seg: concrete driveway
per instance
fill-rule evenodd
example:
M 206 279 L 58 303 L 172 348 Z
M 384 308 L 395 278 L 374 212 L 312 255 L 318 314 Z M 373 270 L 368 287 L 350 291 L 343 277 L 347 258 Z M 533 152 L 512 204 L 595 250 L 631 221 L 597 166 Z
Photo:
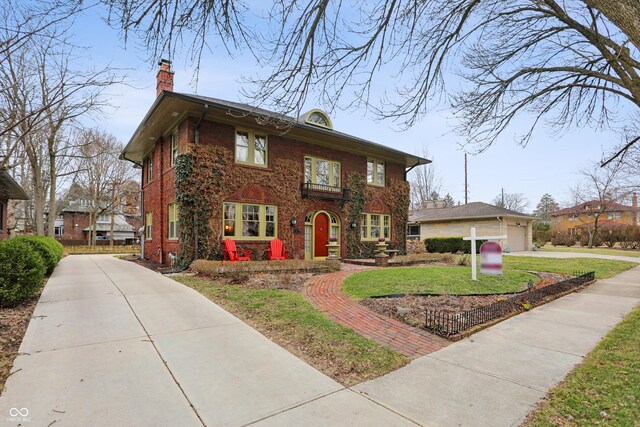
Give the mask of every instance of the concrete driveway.
M 577 365 L 601 338 L 640 302 L 640 266 L 636 268 L 518 316 L 429 355 L 383 377 L 347 389 L 306 364 L 190 288 L 132 263 L 105 256 L 73 256 L 64 258 L 49 281 L 36 308 L 0 402 L 0 425 L 38 426 L 230 426 L 253 425 L 282 426 L 516 426 L 553 386 Z
M 141 266 L 106 255 L 65 257 L 52 275 L 36 308 L 0 402 L 0 425 L 62 426 L 238 426 L 258 422 L 269 425 L 296 423 L 297 417 L 310 418 L 320 425 L 352 424 L 383 425 L 413 425 L 394 413 L 342 386 L 275 344 L 238 319 L 189 288 Z

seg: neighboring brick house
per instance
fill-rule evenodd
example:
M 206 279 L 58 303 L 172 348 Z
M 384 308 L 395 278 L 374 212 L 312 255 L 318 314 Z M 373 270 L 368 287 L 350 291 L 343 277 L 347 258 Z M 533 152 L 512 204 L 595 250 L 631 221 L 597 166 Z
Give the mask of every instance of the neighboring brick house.
M 89 203 L 86 199 L 77 199 L 67 203 L 55 220 L 55 238 L 59 240 L 64 244 L 79 244 L 89 241 L 92 232 L 91 221 L 91 209 Z M 114 240 L 120 243 L 132 244 L 137 238 L 138 231 L 142 225 L 142 222 L 139 215 L 133 215 L 117 213 L 114 219 Z M 105 239 L 109 236 L 111 229 L 111 214 L 103 214 L 98 216 L 96 223 L 96 237 Z
M 163 61 L 157 77 L 157 98 L 124 150 L 121 157 L 142 167 L 143 213 L 145 232 L 143 249 L 145 258 L 166 263 L 170 253 L 178 253 L 180 249 L 179 232 L 180 221 L 176 196 L 175 172 L 179 154 L 196 154 L 205 149 L 216 152 L 221 161 L 229 166 L 219 178 L 219 200 L 211 201 L 209 224 L 216 246 L 227 237 L 252 250 L 254 259 L 261 257 L 271 240 L 277 237 L 282 239 L 294 258 L 321 259 L 327 256 L 328 237 L 337 237 L 341 256 L 348 254 L 346 234 L 359 232 L 361 241 L 375 241 L 381 235 L 404 247 L 408 197 L 403 214 L 394 215 L 389 196 L 392 185 L 406 185 L 407 169 L 430 162 L 425 159 L 333 130 L 329 117 L 321 110 L 312 110 L 297 120 L 287 118 L 243 104 L 206 97 L 173 92 L 173 74 L 167 61 Z M 357 221 L 347 216 L 345 211 L 351 202 L 349 180 L 355 173 L 363 177 L 367 200 Z M 194 169 L 193 174 L 202 175 L 212 171 Z
M 4 170 L 0 170 L 0 239 L 7 239 L 10 235 L 8 225 L 8 218 L 9 214 L 8 209 L 8 204 L 9 200 L 28 200 L 29 197 L 18 183 Z
M 532 224 L 537 218 L 533 216 L 495 206 L 481 202 L 473 202 L 458 206 L 439 208 L 428 208 L 417 211 L 411 212 L 409 216 L 408 238 L 418 238 L 422 240 L 431 237 L 465 237 L 470 236 L 470 228 L 475 227 L 478 236 L 497 235 L 506 235 L 508 239 L 498 241 L 503 248 L 512 252 L 530 250 L 532 246 Z
M 609 227 L 619 227 L 640 224 L 640 210 L 637 203 L 637 194 L 632 195 L 632 202 L 631 206 L 625 205 L 612 201 L 605 201 L 593 200 L 550 213 L 551 223 L 551 228 L 553 233 L 567 233 L 578 235 L 590 228 L 594 227 L 596 216 L 598 219 L 598 227 L 608 228 Z

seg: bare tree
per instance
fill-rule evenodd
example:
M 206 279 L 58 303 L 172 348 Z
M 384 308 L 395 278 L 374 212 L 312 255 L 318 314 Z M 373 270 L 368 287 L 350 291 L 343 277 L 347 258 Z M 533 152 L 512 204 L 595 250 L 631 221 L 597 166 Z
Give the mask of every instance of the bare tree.
M 574 205 L 570 214 L 580 223 L 580 227 L 587 230 L 589 237 L 588 248 L 593 247 L 593 237 L 597 235 L 603 216 L 628 195 L 628 190 L 624 185 L 624 173 L 623 164 L 619 161 L 615 161 L 604 167 L 600 167 L 599 163 L 595 162 L 582 169 L 578 173 L 582 181 L 572 189 L 571 193 Z
M 442 190 L 442 180 L 437 174 L 435 165 L 431 162 L 430 164 L 419 166 L 410 171 L 407 178 L 410 185 L 410 209 L 415 210 L 426 208 L 430 201 L 439 200 L 439 194 Z M 431 158 L 427 148 L 424 145 L 420 154 L 423 158 Z
M 522 193 L 504 193 L 502 194 L 498 194 L 494 199 L 492 203 L 496 206 L 502 208 L 519 212 L 523 212 L 528 206 L 529 202 Z
M 90 208 L 91 235 L 90 243 L 95 246 L 97 221 L 99 216 L 105 214 L 111 215 L 111 239 L 113 245 L 113 227 L 115 214 L 124 199 L 130 196 L 129 193 L 131 186 L 127 184 L 134 179 L 135 173 L 129 163 L 118 159 L 124 147 L 114 136 L 102 130 L 96 129 L 90 129 L 82 132 L 79 136 L 81 140 L 78 144 L 82 157 L 80 170 L 76 177 L 76 181 L 85 192 L 89 200 Z
M 635 112 L 640 104 L 640 62 L 638 26 L 640 7 L 634 0 L 612 2 L 608 0 L 482 0 L 380 0 L 355 4 L 322 0 L 295 1 L 272 0 L 268 24 L 259 22 L 255 28 L 276 29 L 260 38 L 248 36 L 245 20 L 254 19 L 244 8 L 240 0 L 180 2 L 145 0 L 102 0 L 116 12 L 120 26 L 126 31 L 132 28 L 143 29 L 147 45 L 156 55 L 168 48 L 172 51 L 186 29 L 193 37 L 190 45 L 198 60 L 207 45 L 207 24 L 214 30 L 214 37 L 257 48 L 262 64 L 272 66 L 266 76 L 252 79 L 260 88 L 248 94 L 259 103 L 269 104 L 286 113 L 301 111 L 312 91 L 327 105 L 335 107 L 344 94 L 356 100 L 345 105 L 366 105 L 383 117 L 394 119 L 408 127 L 427 112 L 431 100 L 440 95 L 448 71 L 464 76 L 468 83 L 449 98 L 461 121 L 460 129 L 480 151 L 493 142 L 508 126 L 515 116 L 527 112 L 533 115 L 530 129 L 518 138 L 523 145 L 528 142 L 534 129 L 543 120 L 560 128 L 588 124 L 607 126 L 613 117 L 625 120 L 628 109 L 617 107 L 626 104 Z M 379 102 L 371 98 L 371 90 L 378 77 L 383 83 L 390 75 L 397 84 L 395 93 L 389 93 Z
M 26 160 L 30 170 L 28 190 L 32 196 L 34 229 L 37 235 L 54 235 L 59 181 L 69 177 L 75 173 L 74 160 L 77 156 L 77 148 L 71 144 L 69 136 L 73 127 L 77 125 L 77 119 L 88 114 L 98 114 L 107 103 L 103 93 L 106 88 L 121 81 L 109 67 L 96 70 L 75 70 L 74 61 L 78 54 L 78 49 L 71 45 L 64 36 L 66 27 L 50 27 L 52 34 L 48 37 L 33 37 L 22 42 L 19 47 L 15 47 L 0 65 L 0 77 L 6 86 L 0 93 L 0 116 L 4 122 L 12 124 L 11 129 L 1 136 L 8 155 L 0 159 L 0 167 L 12 167 L 14 162 Z

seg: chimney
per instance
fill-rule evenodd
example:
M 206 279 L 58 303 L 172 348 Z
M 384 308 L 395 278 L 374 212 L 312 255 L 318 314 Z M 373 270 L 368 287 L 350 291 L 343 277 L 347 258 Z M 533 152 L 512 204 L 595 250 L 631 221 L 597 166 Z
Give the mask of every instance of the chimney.
M 637 194 L 635 193 L 633 193 L 632 198 L 632 206 L 633 208 L 637 208 L 638 206 L 638 201 Z
M 162 58 L 158 64 L 160 68 L 157 74 L 157 96 L 159 96 L 162 91 L 166 91 L 173 92 L 173 83 L 174 73 L 171 69 L 171 61 Z

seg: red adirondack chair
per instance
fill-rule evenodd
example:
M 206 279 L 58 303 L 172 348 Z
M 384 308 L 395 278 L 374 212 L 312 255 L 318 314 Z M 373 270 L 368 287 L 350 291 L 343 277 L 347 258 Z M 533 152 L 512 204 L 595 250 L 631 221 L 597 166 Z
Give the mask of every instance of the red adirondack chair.
M 238 261 L 249 261 L 251 252 L 250 250 L 244 250 L 241 256 L 236 248 L 235 241 L 229 238 L 224 240 L 223 260 L 228 260 L 233 262 Z
M 283 243 L 280 239 L 276 238 L 270 241 L 270 248 L 267 252 L 267 258 L 270 260 L 286 260 L 289 251 L 283 247 Z

